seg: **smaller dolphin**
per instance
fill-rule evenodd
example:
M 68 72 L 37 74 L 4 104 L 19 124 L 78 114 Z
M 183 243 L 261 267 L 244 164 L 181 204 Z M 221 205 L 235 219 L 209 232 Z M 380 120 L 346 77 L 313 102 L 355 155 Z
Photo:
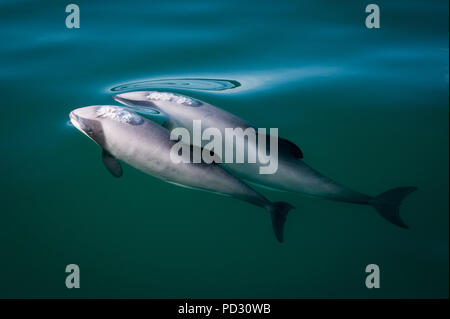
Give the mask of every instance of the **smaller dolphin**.
M 170 140 L 170 134 L 168 130 L 124 107 L 108 105 L 94 105 L 73 110 L 69 115 L 71 121 L 75 127 L 99 145 L 102 149 L 102 158 L 105 165 L 112 175 L 116 177 L 122 176 L 122 169 L 118 159 L 150 175 L 176 185 L 208 191 L 236 198 L 264 208 L 270 213 L 274 232 L 278 241 L 283 242 L 283 229 L 288 211 L 295 207 L 285 202 L 272 202 L 232 175 L 218 165 L 202 163 L 195 164 L 185 163 L 174 163 L 170 157 L 170 152 L 176 141 Z
M 247 181 L 274 189 L 296 192 L 332 200 L 373 206 L 380 215 L 391 223 L 403 228 L 408 228 L 400 216 L 399 207 L 403 199 L 409 194 L 417 189 L 416 187 L 400 187 L 389 190 L 377 196 L 371 196 L 353 190 L 334 181 L 315 170 L 303 161 L 303 153 L 297 145 L 285 139 L 278 138 L 278 170 L 273 174 L 259 174 L 258 169 L 261 163 L 222 163 L 221 165 L 234 175 Z M 162 125 L 170 130 L 179 127 L 184 127 L 193 135 L 193 120 L 201 120 L 204 128 L 217 128 L 224 134 L 225 128 L 240 128 L 245 129 L 253 126 L 248 122 L 224 110 L 197 99 L 175 93 L 154 91 L 135 91 L 115 95 L 114 99 L 123 104 L 135 107 L 142 111 L 146 108 L 161 113 L 165 120 Z M 256 152 L 257 144 L 248 142 L 246 148 Z

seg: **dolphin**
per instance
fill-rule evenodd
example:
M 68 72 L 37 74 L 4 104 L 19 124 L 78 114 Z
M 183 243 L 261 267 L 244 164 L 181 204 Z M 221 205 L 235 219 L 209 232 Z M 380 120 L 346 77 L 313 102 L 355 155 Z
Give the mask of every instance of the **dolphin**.
M 380 215 L 393 224 L 403 228 L 409 228 L 400 217 L 399 207 L 403 199 L 409 194 L 417 189 L 416 187 L 400 187 L 389 190 L 377 196 L 370 196 L 353 190 L 336 182 L 318 172 L 303 161 L 303 152 L 296 144 L 280 137 L 278 143 L 278 170 L 273 174 L 259 174 L 258 169 L 262 163 L 221 163 L 225 168 L 233 174 L 251 183 L 278 190 L 301 193 L 311 196 L 338 201 L 373 206 Z M 210 127 L 217 128 L 224 134 L 225 128 L 240 128 L 245 129 L 251 127 L 256 128 L 248 122 L 224 110 L 200 100 L 172 92 L 146 91 L 135 91 L 115 95 L 114 99 L 122 104 L 133 107 L 140 111 L 151 110 L 158 112 L 164 117 L 163 126 L 171 130 L 177 127 L 183 127 L 189 130 L 192 136 L 193 120 L 201 120 L 203 129 Z M 247 151 L 251 148 L 256 149 L 256 145 L 246 144 Z
M 240 180 L 216 164 L 198 163 L 174 163 L 170 157 L 170 152 L 176 141 L 170 140 L 170 132 L 163 127 L 139 115 L 133 111 L 123 107 L 110 105 L 94 105 L 76 109 L 70 112 L 69 117 L 73 125 L 102 148 L 102 160 L 106 167 L 113 176 L 118 177 L 122 176 L 123 172 L 119 159 L 152 176 L 177 185 L 211 192 L 236 198 L 266 209 L 270 214 L 275 235 L 279 242 L 283 242 L 283 230 L 288 211 L 294 208 L 290 203 L 280 202 L 272 202 Z

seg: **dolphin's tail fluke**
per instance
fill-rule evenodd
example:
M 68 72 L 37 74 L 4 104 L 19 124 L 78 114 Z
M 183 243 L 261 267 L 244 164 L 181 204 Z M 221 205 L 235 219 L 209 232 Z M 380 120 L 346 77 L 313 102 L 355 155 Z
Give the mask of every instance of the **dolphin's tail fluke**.
M 400 217 L 399 207 L 404 198 L 411 193 L 417 189 L 417 187 L 399 187 L 387 191 L 375 197 L 371 202 L 371 203 L 380 215 L 386 219 L 393 224 L 403 228 L 409 228 Z
M 283 242 L 283 237 L 284 225 L 286 221 L 287 215 L 290 210 L 295 208 L 291 204 L 284 202 L 276 202 L 269 205 L 267 209 L 271 216 L 272 224 L 274 232 L 276 237 L 279 242 Z

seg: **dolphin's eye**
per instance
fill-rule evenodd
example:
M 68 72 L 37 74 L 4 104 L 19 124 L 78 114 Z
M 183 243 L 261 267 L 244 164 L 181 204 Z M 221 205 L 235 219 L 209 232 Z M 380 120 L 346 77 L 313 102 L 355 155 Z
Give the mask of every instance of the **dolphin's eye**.
M 109 118 L 116 121 L 133 125 L 138 125 L 143 123 L 144 119 L 140 116 L 134 112 L 121 107 L 116 106 L 112 106 L 105 105 L 96 109 L 97 117 Z
M 152 92 L 146 95 L 148 101 L 163 101 L 170 102 L 182 105 L 195 107 L 196 106 L 200 106 L 201 102 L 195 99 L 185 96 L 173 93 L 163 92 Z

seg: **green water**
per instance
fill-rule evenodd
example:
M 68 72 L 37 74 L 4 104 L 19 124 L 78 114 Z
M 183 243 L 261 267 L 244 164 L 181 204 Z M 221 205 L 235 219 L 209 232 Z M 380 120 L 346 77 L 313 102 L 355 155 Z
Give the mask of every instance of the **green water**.
M 123 2 L 77 1 L 81 11 L 81 29 L 65 29 L 65 1 L 0 1 L 0 35 L 1 131 L 0 297 L 213 297 L 292 298 L 315 297 L 449 297 L 449 190 L 448 1 L 376 1 L 381 9 L 381 29 L 365 28 L 365 1 L 204 1 L 129 1 Z M 99 148 L 66 122 L 72 108 L 95 104 L 113 104 L 113 88 L 133 89 L 136 81 L 147 81 L 138 88 L 169 90 L 191 95 L 235 113 L 260 127 L 277 127 L 280 134 L 301 146 L 306 162 L 321 172 L 361 192 L 375 195 L 397 186 L 416 186 L 420 189 L 407 198 L 401 208 L 402 216 L 411 229 L 405 231 L 386 222 L 370 207 L 314 199 L 295 194 L 259 189 L 268 199 L 292 203 L 297 208 L 288 216 L 284 245 L 275 241 L 268 216 L 262 209 L 234 199 L 178 187 L 147 176 L 124 164 L 124 177 L 114 180 L 102 165 Z M 73 262 L 81 266 L 81 288 L 69 290 L 65 285 L 65 266 Z M 381 267 L 381 288 L 369 290 L 365 285 L 365 266 L 373 262 Z M 224 79 L 238 82 L 240 87 L 218 90 L 215 83 L 191 79 Z

